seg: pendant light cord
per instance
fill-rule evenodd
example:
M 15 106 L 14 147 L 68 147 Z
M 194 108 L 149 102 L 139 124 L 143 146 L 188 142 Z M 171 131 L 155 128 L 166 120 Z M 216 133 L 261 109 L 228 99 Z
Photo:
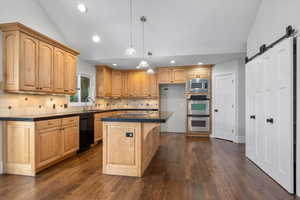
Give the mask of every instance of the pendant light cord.
M 144 50 L 145 45 L 144 42 L 145 44 L 145 39 L 144 26 L 145 21 L 141 22 L 143 23 L 142 29 L 143 35 L 143 39 L 142 37 L 143 43 L 142 42 L 143 54 L 143 61 L 145 57 L 145 51 L 144 53 L 145 48 Z
M 133 15 L 132 17 L 133 13 L 133 9 L 132 0 L 130 0 L 130 48 L 134 47 L 133 46 L 133 34 L 132 27 L 133 21 L 132 23 L 133 19 L 132 21 Z

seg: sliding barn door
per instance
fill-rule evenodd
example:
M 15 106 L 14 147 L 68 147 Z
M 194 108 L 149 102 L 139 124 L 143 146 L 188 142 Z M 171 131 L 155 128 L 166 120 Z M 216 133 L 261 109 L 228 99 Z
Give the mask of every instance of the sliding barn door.
M 246 156 L 254 162 L 289 192 L 293 193 L 294 168 L 293 163 L 293 73 L 293 45 L 291 39 L 286 39 L 262 55 L 247 64 L 246 69 Z

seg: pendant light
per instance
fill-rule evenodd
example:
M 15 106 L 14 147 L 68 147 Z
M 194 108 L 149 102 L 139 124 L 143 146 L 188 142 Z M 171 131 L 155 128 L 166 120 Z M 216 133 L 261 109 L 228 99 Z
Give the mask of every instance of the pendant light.
M 132 20 L 133 10 L 132 6 L 133 8 L 132 4 L 132 0 L 128 0 L 130 1 L 130 44 L 129 49 L 128 47 L 125 51 L 125 55 L 130 56 L 132 56 L 136 55 L 136 51 L 134 47 L 133 46 L 133 38 L 132 23 L 133 25 Z
M 147 20 L 145 16 L 142 16 L 140 19 L 142 23 L 142 59 L 139 64 L 136 68 L 138 69 L 142 68 L 146 68 L 150 67 L 150 66 L 146 60 L 145 59 L 145 36 L 144 25 Z

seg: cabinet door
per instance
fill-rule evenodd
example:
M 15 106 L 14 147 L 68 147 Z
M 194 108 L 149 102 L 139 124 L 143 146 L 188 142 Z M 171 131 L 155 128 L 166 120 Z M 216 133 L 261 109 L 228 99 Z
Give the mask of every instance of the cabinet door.
M 175 83 L 185 83 L 186 81 L 186 70 L 183 68 L 176 68 L 172 69 L 172 82 Z
M 107 97 L 111 97 L 112 95 L 112 71 L 110 69 L 104 68 L 104 96 Z
M 38 71 L 38 84 L 39 90 L 45 92 L 49 92 L 53 91 L 53 46 L 43 42 L 39 42 L 39 57 L 38 61 L 39 66 Z
M 154 74 L 149 76 L 150 80 L 150 96 L 153 97 L 158 97 L 159 95 L 159 86 L 157 82 L 157 76 L 158 75 Z
M 122 91 L 121 96 L 124 97 L 128 97 L 128 72 L 124 72 L 126 71 L 122 72 Z
M 142 96 L 141 91 L 141 72 L 137 71 L 132 71 L 128 73 L 128 89 L 129 97 L 133 97 L 133 98 Z
M 38 90 L 37 80 L 38 74 L 38 42 L 39 41 L 34 38 L 22 33 L 21 36 L 21 40 L 20 61 L 20 89 L 22 90 L 29 91 L 33 91 Z
M 151 96 L 150 89 L 150 75 L 146 74 L 146 72 L 141 72 L 140 76 L 141 86 L 141 96 L 144 97 L 149 97 Z
M 77 76 L 76 78 L 77 68 L 77 62 L 76 57 L 68 53 L 67 52 L 65 59 L 65 73 L 64 90 L 66 93 L 73 94 L 76 92 L 76 82 Z
M 65 54 L 66 54 L 63 50 L 56 48 L 54 50 L 54 56 L 53 77 L 54 81 L 53 82 L 54 88 L 54 92 L 59 93 L 64 93 L 64 77 L 68 74 L 65 74 Z
M 79 127 L 77 126 L 72 126 L 70 127 L 64 127 L 62 131 L 63 139 L 63 155 L 66 155 L 74 152 L 78 150 L 79 148 Z
M 59 128 L 53 128 L 55 129 L 43 130 L 39 131 L 36 138 L 37 138 L 36 144 L 37 144 L 36 150 L 37 164 L 36 162 L 37 168 L 38 168 L 42 167 L 46 165 L 51 162 L 55 161 L 62 157 L 62 143 L 61 132 Z
M 162 68 L 158 70 L 158 77 L 159 83 L 171 83 L 172 81 L 172 70 L 168 68 Z
M 122 72 L 120 71 L 114 71 L 116 70 L 112 71 L 112 96 L 115 97 L 120 97 L 122 92 Z

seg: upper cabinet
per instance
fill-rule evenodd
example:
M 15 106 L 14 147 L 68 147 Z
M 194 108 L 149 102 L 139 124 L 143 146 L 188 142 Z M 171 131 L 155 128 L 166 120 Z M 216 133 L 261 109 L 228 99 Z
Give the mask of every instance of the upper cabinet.
M 9 23 L 7 24 L 0 24 L 0 28 L 3 32 L 4 79 L 4 89 L 8 92 L 27 92 L 50 93 L 73 94 L 76 92 L 77 56 L 79 53 L 73 49 L 69 48 L 46 36 L 19 23 Z
M 103 98 L 112 97 L 112 69 L 106 66 L 96 66 L 96 96 L 100 98 Z
M 157 98 L 159 95 L 158 88 L 157 75 L 150 75 L 143 71 L 139 70 L 113 70 L 107 66 L 96 66 L 96 85 L 97 97 L 104 98 Z
M 185 83 L 186 81 L 186 69 L 182 68 L 159 68 L 158 73 L 158 77 L 160 85 L 161 84 L 179 83 Z

